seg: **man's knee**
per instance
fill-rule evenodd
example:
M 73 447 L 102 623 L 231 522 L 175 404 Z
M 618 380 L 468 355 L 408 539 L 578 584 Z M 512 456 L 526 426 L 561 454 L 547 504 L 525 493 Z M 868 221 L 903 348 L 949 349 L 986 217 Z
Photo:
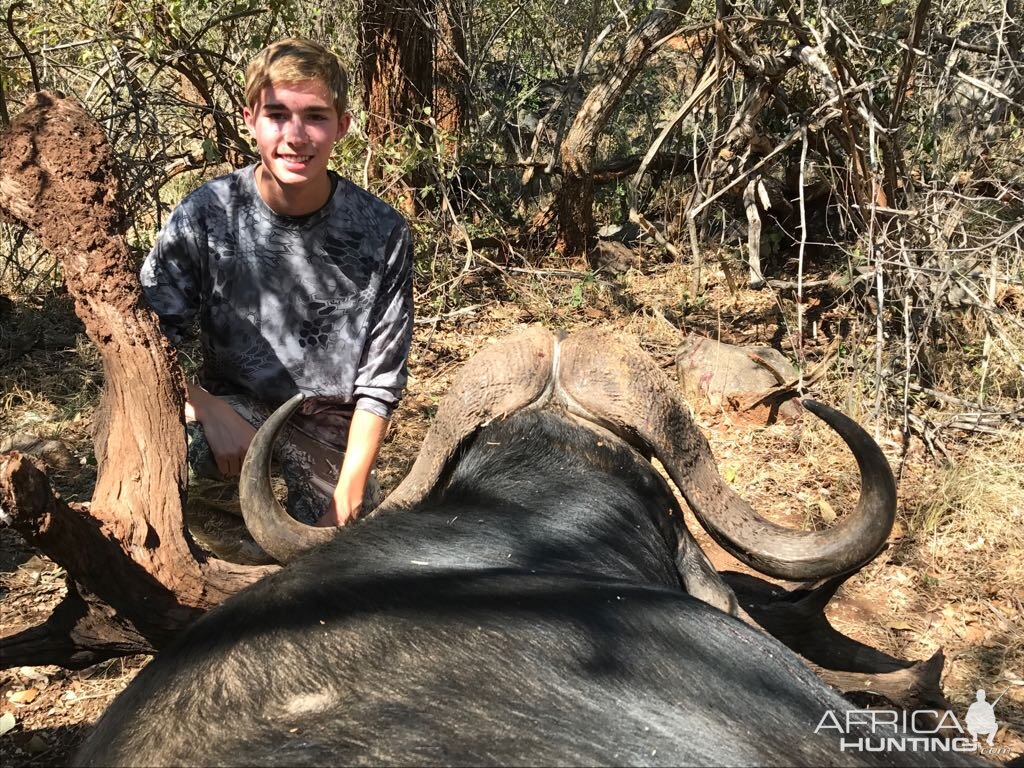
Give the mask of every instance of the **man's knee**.
M 307 470 L 290 474 L 286 473 L 286 481 L 288 488 L 288 500 L 286 506 L 290 514 L 299 521 L 313 526 L 329 509 L 333 498 L 333 492 L 337 482 L 337 473 L 333 474 L 330 479 L 316 476 Z M 376 471 L 372 471 L 368 479 L 362 501 L 361 516 L 365 516 L 383 502 L 383 492 L 376 476 Z
M 190 481 L 198 478 L 217 481 L 225 481 L 229 480 L 219 470 L 214 456 L 206 439 L 202 425 L 198 421 L 186 422 L 187 450 L 187 459 Z

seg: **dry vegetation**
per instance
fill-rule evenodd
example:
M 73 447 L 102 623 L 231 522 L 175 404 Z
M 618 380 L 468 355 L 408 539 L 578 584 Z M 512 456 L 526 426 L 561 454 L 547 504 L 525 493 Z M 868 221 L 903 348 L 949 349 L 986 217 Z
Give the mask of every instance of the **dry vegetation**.
M 945 649 L 944 690 L 961 715 L 979 687 L 998 697 L 1000 759 L 1024 754 L 1024 252 L 1024 65 L 1019 2 L 968 0 L 822 3 L 736 3 L 715 36 L 715 3 L 693 3 L 682 32 L 652 57 L 601 136 L 598 164 L 641 158 L 675 114 L 681 115 L 659 153 L 670 160 L 636 180 L 622 174 L 597 187 L 594 210 L 603 248 L 574 259 L 553 252 L 560 135 L 587 93 L 615 64 L 615 52 L 650 4 L 600 17 L 601 3 L 460 3 L 445 3 L 464 10 L 472 81 L 461 143 L 439 132 L 431 149 L 415 143 L 410 129 L 389 150 L 373 191 L 396 201 L 412 167 L 427 181 L 417 216 L 417 323 L 408 394 L 393 424 L 379 472 L 388 489 L 406 472 L 455 368 L 479 348 L 528 323 L 571 328 L 602 323 L 636 336 L 673 377 L 675 351 L 686 334 L 773 345 L 808 371 L 834 351 L 830 364 L 805 394 L 843 409 L 873 432 L 898 476 L 900 507 L 889 549 L 843 588 L 829 612 L 838 629 L 894 655 L 920 660 Z M 141 259 L 167 211 L 183 194 L 240 159 L 237 64 L 283 30 L 318 35 L 354 65 L 352 11 L 296 0 L 273 4 L 153 3 L 56 0 L 19 9 L 23 33 L 42 65 L 43 85 L 76 95 L 105 128 L 123 171 L 130 244 Z M 57 489 L 72 502 L 89 500 L 97 472 L 89 435 L 103 374 L 64 291 L 59 268 L 22 227 L 0 222 L 0 441 L 28 433 L 63 443 L 44 454 Z M 760 512 L 791 526 L 826 526 L 857 490 L 846 447 L 809 417 L 797 425 L 757 425 L 697 409 L 724 475 Z M 147 661 L 135 656 L 74 673 L 50 667 L 0 671 L 0 731 L 0 757 L 6 765 L 61 765 L 108 702 Z M 0 527 L 0 634 L 10 634 L 44 619 L 61 595 L 61 570 Z M 11 114 L 31 90 L 30 73 L 13 42 L 3 37 L 0 70 Z M 334 165 L 356 180 L 365 181 L 367 138 L 357 130 L 338 147 Z M 231 518 L 192 519 L 195 528 L 242 537 Z M 766 286 L 750 288 L 748 257 L 758 254 Z M 700 539 L 722 569 L 740 567 L 703 535 Z M 714 65 L 714 89 L 698 87 Z M 357 124 L 366 122 L 356 97 Z

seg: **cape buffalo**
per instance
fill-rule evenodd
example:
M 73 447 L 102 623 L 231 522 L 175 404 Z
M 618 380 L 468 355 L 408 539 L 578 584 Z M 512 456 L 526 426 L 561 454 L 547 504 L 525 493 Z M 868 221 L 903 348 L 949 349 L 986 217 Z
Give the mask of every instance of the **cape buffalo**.
M 690 537 L 671 489 L 647 459 L 657 456 L 700 521 L 735 555 L 774 576 L 815 579 L 855 569 L 879 552 L 892 525 L 896 492 L 886 459 L 870 437 L 846 417 L 820 404 L 807 405 L 845 438 L 861 468 L 862 488 L 859 505 L 830 531 L 804 532 L 778 528 L 757 515 L 720 480 L 707 444 L 656 365 L 638 347 L 596 330 L 562 338 L 536 328 L 473 358 L 456 378 L 410 474 L 377 512 L 321 541 L 324 533 L 288 519 L 270 492 L 269 448 L 296 401 L 281 408 L 257 434 L 243 470 L 242 493 L 247 522 L 265 549 L 291 563 L 208 613 L 154 660 L 112 704 L 76 758 L 83 765 L 497 765 L 910 765 L 957 764 L 971 758 L 945 753 L 843 751 L 836 729 L 818 727 L 829 711 L 841 720 L 851 705 L 817 678 L 786 646 L 738 619 L 735 598 Z M 854 725 L 847 738 L 866 735 Z

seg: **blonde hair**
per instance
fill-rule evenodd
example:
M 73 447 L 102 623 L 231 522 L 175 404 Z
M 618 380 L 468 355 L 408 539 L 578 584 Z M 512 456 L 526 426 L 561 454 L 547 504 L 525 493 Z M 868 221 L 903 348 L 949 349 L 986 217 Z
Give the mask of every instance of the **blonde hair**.
M 339 116 L 346 112 L 348 104 L 347 99 L 348 79 L 347 74 L 334 54 L 319 44 L 302 38 L 286 38 L 269 45 L 259 52 L 249 64 L 246 71 L 245 98 L 248 108 L 254 108 L 264 88 L 278 84 L 295 83 L 307 80 L 320 81 L 327 89 Z

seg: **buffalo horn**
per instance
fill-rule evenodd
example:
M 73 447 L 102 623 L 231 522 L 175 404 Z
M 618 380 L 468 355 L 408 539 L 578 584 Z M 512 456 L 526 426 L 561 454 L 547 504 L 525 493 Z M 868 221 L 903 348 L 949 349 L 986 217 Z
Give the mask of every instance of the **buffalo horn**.
M 245 523 L 254 540 L 272 557 L 282 563 L 287 563 L 303 552 L 329 540 L 334 536 L 336 529 L 314 527 L 301 523 L 290 516 L 274 495 L 271 484 L 272 447 L 281 429 L 305 397 L 300 393 L 283 403 L 262 425 L 251 442 L 242 466 L 239 488 L 240 503 Z
M 717 542 L 743 562 L 768 576 L 792 580 L 817 580 L 853 571 L 872 559 L 884 545 L 895 519 L 896 487 L 887 461 L 875 441 L 850 418 L 822 404 L 804 400 L 806 407 L 841 435 L 857 459 L 861 475 L 861 493 L 855 510 L 830 529 L 815 531 L 792 530 L 772 523 L 755 512 L 719 475 L 709 444 L 693 421 L 671 382 L 640 347 L 605 332 L 589 328 L 570 337 L 561 344 L 557 389 L 568 410 L 645 444 L 662 463 L 702 525 Z
M 460 368 L 440 405 L 415 462 L 407 476 L 371 515 L 414 507 L 443 481 L 443 474 L 461 444 L 482 425 L 526 408 L 543 406 L 551 396 L 555 336 L 544 328 L 535 326 L 478 352 Z M 243 465 L 240 487 L 240 500 L 246 524 L 257 543 L 274 558 L 284 563 L 332 537 L 337 529 L 321 529 L 305 525 L 291 518 L 273 495 L 270 484 L 271 449 L 278 432 L 303 398 L 299 394 L 281 406 L 260 428 L 250 447 Z

